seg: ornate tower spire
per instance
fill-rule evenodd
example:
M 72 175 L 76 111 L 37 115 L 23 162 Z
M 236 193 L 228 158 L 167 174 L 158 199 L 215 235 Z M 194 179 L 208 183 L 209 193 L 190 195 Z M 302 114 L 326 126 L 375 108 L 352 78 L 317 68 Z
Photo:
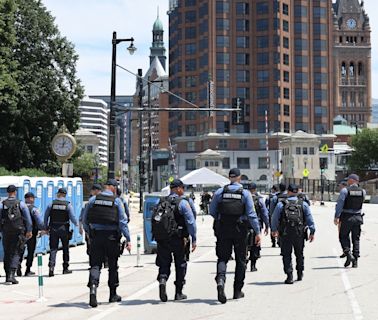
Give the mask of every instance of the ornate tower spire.
M 153 40 L 152 45 L 150 48 L 150 65 L 156 56 L 157 57 L 158 57 L 165 71 L 166 67 L 166 56 L 165 54 L 166 50 L 164 45 L 163 36 L 164 32 L 163 25 L 160 19 L 159 18 L 159 6 L 157 9 L 157 18 L 154 23 L 152 32 L 153 34 Z

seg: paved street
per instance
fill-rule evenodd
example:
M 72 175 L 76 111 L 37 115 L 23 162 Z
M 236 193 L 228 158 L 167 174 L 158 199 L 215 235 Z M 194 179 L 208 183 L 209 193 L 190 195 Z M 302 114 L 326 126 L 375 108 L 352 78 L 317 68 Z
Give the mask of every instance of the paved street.
M 142 255 L 141 260 L 143 267 L 136 269 L 136 235 L 141 233 L 142 220 L 134 210 L 131 228 L 133 235 L 133 246 L 132 255 L 124 254 L 120 260 L 120 283 L 119 292 L 124 300 L 118 304 L 107 304 L 109 292 L 107 286 L 107 273 L 102 273 L 102 282 L 98 292 L 99 307 L 95 309 L 88 308 L 88 290 L 86 286 L 88 278 L 88 259 L 85 253 L 85 246 L 71 248 L 71 267 L 74 273 L 70 275 L 61 275 L 61 252 L 58 253 L 57 274 L 54 278 L 44 277 L 44 291 L 47 301 L 42 303 L 35 301 L 38 297 L 38 284 L 37 277 L 19 278 L 21 284 L 13 286 L 0 284 L 0 319 L 92 319 L 173 319 L 270 319 L 314 319 L 321 320 L 378 319 L 378 305 L 376 301 L 378 290 L 378 252 L 377 248 L 378 238 L 377 228 L 378 222 L 377 205 L 365 205 L 365 224 L 363 228 L 360 263 L 358 269 L 347 269 L 343 267 L 344 260 L 337 258 L 341 251 L 337 237 L 337 230 L 333 223 L 333 213 L 334 203 L 326 203 L 325 208 L 317 205 L 312 207 L 317 228 L 316 241 L 312 244 L 306 244 L 304 281 L 289 286 L 283 284 L 284 276 L 278 248 L 270 248 L 270 237 L 265 237 L 263 243 L 262 257 L 258 262 L 258 272 L 254 273 L 247 272 L 245 290 L 246 298 L 236 301 L 229 299 L 225 305 L 219 305 L 216 295 L 214 239 L 211 227 L 212 221 L 211 217 L 198 217 L 198 249 L 191 257 L 191 261 L 188 267 L 187 284 L 183 290 L 188 296 L 188 300 L 180 302 L 173 302 L 174 290 L 174 276 L 170 279 L 168 288 L 169 302 L 161 303 L 158 298 L 157 269 L 154 264 L 155 255 Z M 232 297 L 232 291 L 234 263 L 230 261 L 226 293 L 228 297 Z M 47 274 L 47 255 L 43 261 L 44 274 Z M 4 280 L 4 272 L 1 264 L 1 275 L 0 282 Z

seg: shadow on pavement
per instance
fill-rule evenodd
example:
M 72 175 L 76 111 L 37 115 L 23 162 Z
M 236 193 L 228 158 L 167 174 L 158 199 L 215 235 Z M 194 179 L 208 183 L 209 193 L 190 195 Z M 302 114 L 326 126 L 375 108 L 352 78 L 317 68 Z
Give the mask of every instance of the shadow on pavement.
M 328 259 L 339 258 L 336 256 L 320 256 L 316 257 L 312 257 L 312 259 Z
M 122 301 L 118 304 L 123 305 L 136 305 L 134 306 L 149 304 L 153 305 L 157 305 L 161 302 L 158 300 L 146 299 L 148 300 L 130 300 Z
M 177 301 L 177 303 L 193 304 L 197 304 L 201 303 L 211 305 L 215 305 L 219 304 L 218 300 L 212 299 L 187 299 L 189 300 L 185 300 Z
M 195 261 L 191 262 L 194 264 L 207 263 L 215 263 L 218 261 L 214 260 L 203 260 L 199 261 Z
M 83 309 L 91 309 L 91 308 L 87 302 L 73 302 L 71 303 L 62 303 L 50 305 L 50 307 L 57 308 L 66 308 L 73 307 Z M 101 305 L 101 303 L 98 304 Z
M 336 266 L 329 266 L 327 267 L 314 267 L 311 269 L 316 270 L 324 270 L 339 269 L 345 269 L 344 267 Z
M 264 282 L 257 282 L 247 283 L 247 285 L 252 285 L 263 286 L 280 285 L 284 285 L 284 282 L 282 281 L 278 282 L 272 281 L 268 281 Z

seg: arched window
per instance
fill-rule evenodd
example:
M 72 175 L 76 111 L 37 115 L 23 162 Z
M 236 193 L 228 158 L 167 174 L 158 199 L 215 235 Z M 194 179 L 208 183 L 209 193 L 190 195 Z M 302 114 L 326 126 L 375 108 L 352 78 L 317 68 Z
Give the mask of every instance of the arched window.
M 348 69 L 349 75 L 349 77 L 354 77 L 355 75 L 355 67 L 354 62 L 350 62 L 349 67 L 349 71 Z
M 249 181 L 248 176 L 245 175 L 241 175 L 241 180 L 247 181 L 248 179 Z
M 341 75 L 343 78 L 346 77 L 347 72 L 346 67 L 346 63 L 344 62 L 342 62 L 341 67 Z
M 259 179 L 261 181 L 266 181 L 267 179 L 267 175 L 261 175 Z
M 363 64 L 364 63 L 360 62 L 358 64 L 358 76 L 362 76 L 364 75 Z

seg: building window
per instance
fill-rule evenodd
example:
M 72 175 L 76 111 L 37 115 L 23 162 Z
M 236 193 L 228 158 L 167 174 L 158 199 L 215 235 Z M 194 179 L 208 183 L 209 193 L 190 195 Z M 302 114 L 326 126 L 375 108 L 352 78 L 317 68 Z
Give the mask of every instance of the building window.
M 288 105 L 284 105 L 284 116 L 290 116 L 290 106 Z
M 259 70 L 261 71 L 257 71 L 257 81 L 260 82 L 265 82 L 269 81 L 269 71 L 267 70 Z
M 245 53 L 237 53 L 236 56 L 236 64 L 241 65 L 249 65 L 249 54 Z
M 236 44 L 237 48 L 249 48 L 249 37 L 245 36 L 238 36 L 240 37 L 236 37 Z
M 258 53 L 257 56 L 257 64 L 260 65 L 264 65 L 269 64 L 269 54 L 268 52 L 264 52 L 262 53 Z
M 186 170 L 195 170 L 196 168 L 196 164 L 195 159 L 186 159 L 185 164 L 186 162 L 186 167 L 185 165 Z
M 309 149 L 309 153 L 310 155 L 314 155 L 315 154 L 315 150 L 314 147 L 310 147 Z
M 250 75 L 248 70 L 237 70 L 236 73 L 237 82 L 249 82 L 250 80 Z
M 308 74 L 303 72 L 296 72 L 295 75 L 295 82 L 299 84 L 307 84 L 308 82 Z
M 192 124 L 191 125 L 187 125 L 186 128 L 186 136 L 196 136 L 197 132 L 197 130 L 196 125 Z
M 86 151 L 89 153 L 93 153 L 94 148 L 93 145 L 87 145 L 86 147 Z
M 239 149 L 247 149 L 248 147 L 248 141 L 244 139 L 240 139 L 242 140 L 239 140 Z
M 297 4 L 294 8 L 294 16 L 297 17 L 307 17 L 308 14 L 307 7 L 298 5 Z
M 320 165 L 320 167 L 323 167 L 324 169 L 328 169 L 328 158 L 321 158 L 319 159 Z
M 267 19 L 258 19 L 256 22 L 256 31 L 265 31 L 269 29 L 269 20 Z
M 224 139 L 220 139 L 218 145 L 219 149 L 223 150 L 228 148 L 228 141 Z
M 239 15 L 248 15 L 249 13 L 249 4 L 247 3 L 241 2 L 237 2 L 236 5 L 236 14 Z
M 289 38 L 285 37 L 283 37 L 283 47 L 287 49 L 289 49 Z
M 250 158 L 237 158 L 237 168 L 242 169 L 250 169 Z
M 284 122 L 284 132 L 286 133 L 290 133 L 290 123 L 288 122 Z
M 239 31 L 249 31 L 249 20 L 239 19 L 236 22 L 236 30 Z
M 323 51 L 327 50 L 327 41 L 325 40 L 317 40 L 317 39 L 313 41 L 313 50 L 316 51 Z
M 216 29 L 219 31 L 225 30 L 229 30 L 230 28 L 230 26 L 229 19 L 227 19 L 217 18 L 216 21 Z
M 196 28 L 194 27 L 187 27 L 185 30 L 185 38 L 188 39 L 192 39 L 196 38 Z
M 226 69 L 217 69 L 216 74 L 216 78 L 217 76 L 216 80 L 221 82 L 225 81 L 229 81 L 230 77 L 230 71 Z
M 296 154 L 299 155 L 301 154 L 301 148 L 300 147 L 296 147 Z
M 323 7 L 314 7 L 313 10 L 313 17 L 316 18 L 327 18 L 327 8 Z
M 268 164 L 267 157 L 259 157 L 258 160 L 258 169 L 266 169 L 268 168 Z
M 249 99 L 250 97 L 250 88 L 241 87 L 237 87 L 236 90 L 236 95 L 241 98 Z
M 256 4 L 256 12 L 258 15 L 267 14 L 269 13 L 269 3 L 265 1 L 266 2 L 260 2 Z
M 288 66 L 289 64 L 289 55 L 287 54 L 283 54 L 283 63 Z
M 285 88 L 283 89 L 284 95 L 284 99 L 290 99 L 290 89 L 289 88 Z
M 283 20 L 283 31 L 289 32 L 289 22 L 287 20 Z
M 295 34 L 307 34 L 308 30 L 308 24 L 304 22 L 295 22 L 294 27 Z
M 216 13 L 228 13 L 229 11 L 229 2 L 223 1 L 216 1 Z
M 300 89 L 295 89 L 295 99 L 298 100 L 308 100 L 308 91 L 307 89 L 303 89 L 299 88 Z
M 269 46 L 269 38 L 266 36 L 260 36 L 258 37 L 257 38 L 257 48 L 268 48 Z
M 294 43 L 295 47 L 296 52 L 297 51 L 301 51 L 308 50 L 308 40 L 306 39 L 295 39 Z
M 185 14 L 185 22 L 187 23 L 191 23 L 196 21 L 196 11 L 187 11 Z
M 288 71 L 284 71 L 283 73 L 284 77 L 283 78 L 284 82 L 289 82 L 289 72 Z
M 268 99 L 269 97 L 269 87 L 261 87 L 257 89 L 257 94 L 256 92 L 257 99 Z
M 228 87 L 218 87 L 217 86 L 216 91 L 217 98 L 222 99 L 228 99 L 230 96 L 230 88 Z
M 288 15 L 289 13 L 289 8 L 288 4 L 283 3 L 282 12 L 284 15 Z
M 229 121 L 217 121 L 216 124 L 216 132 L 219 133 L 229 133 L 230 131 Z M 224 139 L 223 141 L 227 143 L 226 139 L 225 141 Z
M 302 149 L 303 153 L 303 155 L 307 155 L 308 153 L 308 148 L 307 147 L 303 147 L 303 151 Z
M 187 142 L 187 150 L 188 152 L 192 152 L 195 151 L 195 142 L 191 141 L 189 142 Z
M 222 161 L 222 165 L 223 169 L 230 169 L 230 158 L 223 158 Z
M 194 59 L 189 59 L 185 61 L 185 71 L 195 71 L 196 69 L 196 60 Z
M 266 150 L 266 141 L 267 143 L 266 139 L 259 139 L 259 150 Z
M 216 36 L 216 46 L 221 48 L 225 47 L 229 47 L 229 37 L 227 36 Z
M 306 56 L 302 56 L 296 55 L 295 58 L 295 66 L 298 67 L 307 67 L 308 65 L 308 57 Z
M 194 43 L 188 43 L 190 44 L 186 44 L 185 47 L 185 51 L 187 55 L 191 55 L 196 53 L 196 44 Z
M 229 53 L 217 52 L 216 56 L 216 60 L 217 64 L 229 64 L 230 62 L 230 57 Z

